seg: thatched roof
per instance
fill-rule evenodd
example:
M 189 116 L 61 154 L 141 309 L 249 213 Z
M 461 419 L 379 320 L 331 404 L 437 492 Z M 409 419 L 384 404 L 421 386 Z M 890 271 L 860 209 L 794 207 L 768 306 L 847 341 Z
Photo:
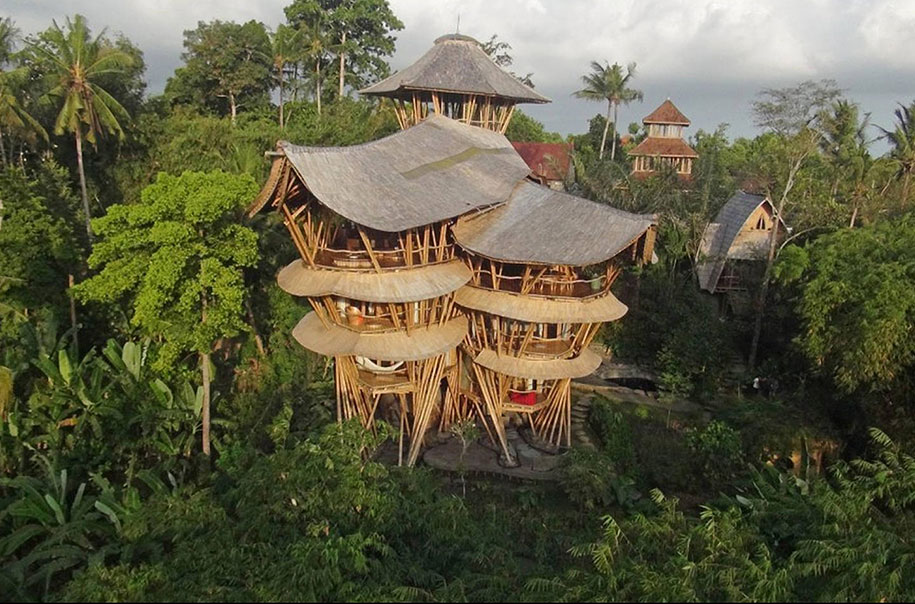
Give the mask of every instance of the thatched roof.
M 643 124 L 649 124 L 653 123 L 660 124 L 671 124 L 676 125 L 689 126 L 690 122 L 669 99 L 668 99 L 650 114 L 643 119 Z
M 462 94 L 473 94 L 508 99 L 520 103 L 547 103 L 551 100 L 536 92 L 496 65 L 476 40 L 468 36 L 453 34 L 443 36 L 435 40 L 433 47 L 411 65 L 389 77 L 360 91 L 360 94 L 407 98 L 415 91 L 428 92 L 432 91 Z
M 456 317 L 441 325 L 412 329 L 409 336 L 405 332 L 361 333 L 333 324 L 326 328 L 315 313 L 308 313 L 296 326 L 293 331 L 293 336 L 303 347 L 326 356 L 347 356 L 351 355 L 364 356 L 371 359 L 389 361 L 413 361 L 432 357 L 452 350 L 465 338 L 467 331 L 467 319 L 463 317 Z
M 697 269 L 700 288 L 714 293 L 726 261 L 731 255 L 732 246 L 749 218 L 760 205 L 767 204 L 774 213 L 771 202 L 766 196 L 738 191 L 728 200 L 705 230 L 699 249 L 700 262 Z
M 310 268 L 299 258 L 283 268 L 278 275 L 278 284 L 286 292 L 299 296 L 315 296 L 336 295 L 371 302 L 403 303 L 429 299 L 453 292 L 469 281 L 473 275 L 471 271 L 461 260 L 384 272 L 361 272 Z
M 531 360 L 497 354 L 494 350 L 484 349 L 474 359 L 479 365 L 500 373 L 515 377 L 533 379 L 554 379 L 583 377 L 590 374 L 600 366 L 602 360 L 600 356 L 588 349 L 584 349 L 579 356 L 571 359 Z
M 516 320 L 538 323 L 592 323 L 614 321 L 622 317 L 629 309 L 610 293 L 600 297 L 581 300 L 569 299 L 551 299 L 490 290 L 467 285 L 459 289 L 455 295 L 455 302 L 462 307 L 485 312 Z
M 673 157 L 688 157 L 697 158 L 699 154 L 680 138 L 648 137 L 627 153 L 631 156 L 650 156 Z
M 653 216 L 633 214 L 525 181 L 518 184 L 507 203 L 494 209 L 460 218 L 453 228 L 455 239 L 463 247 L 477 254 L 502 261 L 535 264 L 584 266 L 601 262 L 615 256 L 645 233 L 655 222 Z
M 282 142 L 278 145 L 300 178 L 319 201 L 336 213 L 359 224 L 381 231 L 394 232 L 434 223 L 504 201 L 516 183 L 528 175 L 529 169 L 504 136 L 492 131 L 467 125 L 442 116 L 433 115 L 417 125 L 376 141 L 348 147 L 308 147 Z

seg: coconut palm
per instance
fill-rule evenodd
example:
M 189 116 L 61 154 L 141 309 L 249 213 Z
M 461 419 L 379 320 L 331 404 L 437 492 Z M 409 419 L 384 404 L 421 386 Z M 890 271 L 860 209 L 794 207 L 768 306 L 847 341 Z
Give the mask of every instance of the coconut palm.
M 616 141 L 616 127 L 618 108 L 621 103 L 627 105 L 634 100 L 643 100 L 643 94 L 639 90 L 628 88 L 629 83 L 635 75 L 636 62 L 627 64 L 625 76 L 622 66 L 617 63 L 602 65 L 595 61 L 591 62 L 592 73 L 582 77 L 584 88 L 574 93 L 575 97 L 597 101 L 608 101 L 607 117 L 600 146 L 599 159 L 602 159 L 612 114 L 612 121 L 614 128 L 611 152 L 611 160 L 615 159 Z
M 98 137 L 110 132 L 122 140 L 125 135 L 120 121 L 129 119 L 127 112 L 116 99 L 99 85 L 98 80 L 102 77 L 123 72 L 134 60 L 126 53 L 111 46 L 104 37 L 104 31 L 92 39 L 84 16 L 76 15 L 73 19 L 67 18 L 65 31 L 56 22 L 41 38 L 39 42 L 29 45 L 37 60 L 42 63 L 51 85 L 46 99 L 56 99 L 61 106 L 54 127 L 54 134 L 70 133 L 74 135 L 83 207 L 88 238 L 92 239 L 92 235 L 83 159 L 83 138 L 95 147 Z
M 271 37 L 273 67 L 275 71 L 279 90 L 279 121 L 280 129 L 284 128 L 285 123 L 284 108 L 284 90 L 285 78 L 289 64 L 297 60 L 301 52 L 301 32 L 285 24 L 280 24 Z
M 831 192 L 834 201 L 837 197 L 840 182 L 843 176 L 853 183 L 862 178 L 867 156 L 867 147 L 870 143 L 867 138 L 867 130 L 870 126 L 870 113 L 866 113 L 859 121 L 859 108 L 857 104 L 843 99 L 834 102 L 830 109 L 821 111 L 819 119 L 821 137 L 819 143 L 820 148 L 832 167 L 833 177 Z
M 22 106 L 19 100 L 21 85 L 27 74 L 24 67 L 7 72 L 0 71 L 0 163 L 6 167 L 12 160 L 13 149 L 11 145 L 9 160 L 6 155 L 6 144 L 4 138 L 5 133 L 11 134 L 16 133 L 22 138 L 33 139 L 36 134 L 46 141 L 48 140 L 47 132 Z
M 891 155 L 899 167 L 899 174 L 903 180 L 902 201 L 905 205 L 908 200 L 911 175 L 915 170 L 915 100 L 907 107 L 899 102 L 899 108 L 895 110 L 896 122 L 895 129 L 891 131 L 880 127 L 884 134 L 883 138 L 887 139 L 892 146 Z
M 317 114 L 321 114 L 322 79 L 323 75 L 321 71 L 325 56 L 330 46 L 328 33 L 320 16 L 316 16 L 309 22 L 299 24 L 299 31 L 304 51 L 304 58 L 314 63 L 314 95 L 317 106 Z

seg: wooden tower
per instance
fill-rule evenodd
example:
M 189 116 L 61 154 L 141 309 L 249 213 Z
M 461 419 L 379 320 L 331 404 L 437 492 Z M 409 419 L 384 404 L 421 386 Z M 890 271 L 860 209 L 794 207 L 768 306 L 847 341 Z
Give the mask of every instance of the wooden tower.
M 634 148 L 628 152 L 633 161 L 632 173 L 638 177 L 644 177 L 655 172 L 662 166 L 672 166 L 681 179 L 686 180 L 691 178 L 693 161 L 699 156 L 683 139 L 683 128 L 688 127 L 691 123 L 676 107 L 668 98 L 663 104 L 642 120 L 648 131 L 648 136 Z
M 501 135 L 434 116 L 415 127 L 379 141 L 347 148 L 310 148 L 281 143 L 267 183 L 250 211 L 251 215 L 270 205 L 281 215 L 300 256 L 278 274 L 278 283 L 286 292 L 307 298 L 313 312 L 307 313 L 292 332 L 297 341 L 310 350 L 334 358 L 338 421 L 357 417 L 371 430 L 380 406 L 395 407 L 389 415 L 399 417 L 401 462 L 407 441 L 406 464 L 414 465 L 434 411 L 445 401 L 457 395 L 457 348 L 467 334 L 467 319 L 454 308 L 454 292 L 471 279 L 471 271 L 457 255 L 449 225 L 461 213 L 503 202 L 529 169 Z M 471 202 L 465 193 L 474 191 Z
M 618 320 L 628 310 L 609 290 L 625 264 L 647 262 L 653 249 L 655 233 L 653 217 L 633 215 L 525 181 L 519 185 L 507 203 L 487 212 L 460 218 L 452 231 L 472 274 L 470 283 L 458 290 L 455 301 L 469 319 L 469 333 L 461 348 L 461 388 L 456 407 L 444 409 L 443 422 L 473 416 L 482 420 L 493 440 L 499 443 L 508 462 L 513 462 L 503 427 L 504 415 L 516 412 L 525 418 L 536 438 L 557 448 L 571 445 L 571 379 L 591 374 L 601 363 L 601 357 L 588 348 L 603 322 Z
M 420 122 L 431 113 L 441 115 L 476 126 L 504 133 L 510 121 L 515 105 L 519 103 L 546 103 L 550 101 L 503 70 L 485 53 L 478 41 L 468 36 L 457 34 L 449 34 L 436 39 L 433 47 L 412 65 L 379 82 L 360 91 L 361 94 L 385 97 L 392 100 L 401 128 L 407 128 Z

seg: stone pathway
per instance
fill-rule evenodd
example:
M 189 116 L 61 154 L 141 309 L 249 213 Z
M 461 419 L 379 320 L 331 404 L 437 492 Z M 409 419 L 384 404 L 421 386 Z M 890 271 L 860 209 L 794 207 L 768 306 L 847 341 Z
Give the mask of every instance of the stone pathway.
M 571 423 L 572 443 L 573 447 L 577 447 L 594 450 L 596 447 L 589 432 L 588 425 L 588 416 L 593 397 L 590 393 L 585 395 L 580 396 L 573 402 L 571 412 Z

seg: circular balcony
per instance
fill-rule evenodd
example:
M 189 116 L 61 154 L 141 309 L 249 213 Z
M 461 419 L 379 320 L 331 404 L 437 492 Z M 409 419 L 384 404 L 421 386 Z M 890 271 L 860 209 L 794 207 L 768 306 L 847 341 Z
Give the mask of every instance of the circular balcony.
M 467 332 L 467 318 L 455 317 L 441 324 L 413 328 L 410 333 L 403 329 L 377 332 L 361 332 L 330 322 L 323 322 L 317 314 L 313 312 L 308 314 L 293 328 L 293 337 L 305 348 L 326 356 L 358 356 L 384 361 L 414 361 L 428 358 L 451 351 L 463 340 Z
M 470 285 L 465 285 L 455 292 L 455 303 L 465 308 L 516 320 L 537 323 L 597 323 L 619 320 L 629 309 L 611 293 L 607 292 L 600 296 L 583 299 L 558 299 L 540 298 Z
M 452 260 L 442 263 L 382 272 L 353 272 L 309 267 L 301 260 L 295 260 L 281 270 L 278 276 L 278 284 L 285 291 L 294 295 L 311 297 L 336 296 L 373 302 L 403 303 L 430 299 L 453 292 L 468 282 L 473 274 L 460 260 Z

